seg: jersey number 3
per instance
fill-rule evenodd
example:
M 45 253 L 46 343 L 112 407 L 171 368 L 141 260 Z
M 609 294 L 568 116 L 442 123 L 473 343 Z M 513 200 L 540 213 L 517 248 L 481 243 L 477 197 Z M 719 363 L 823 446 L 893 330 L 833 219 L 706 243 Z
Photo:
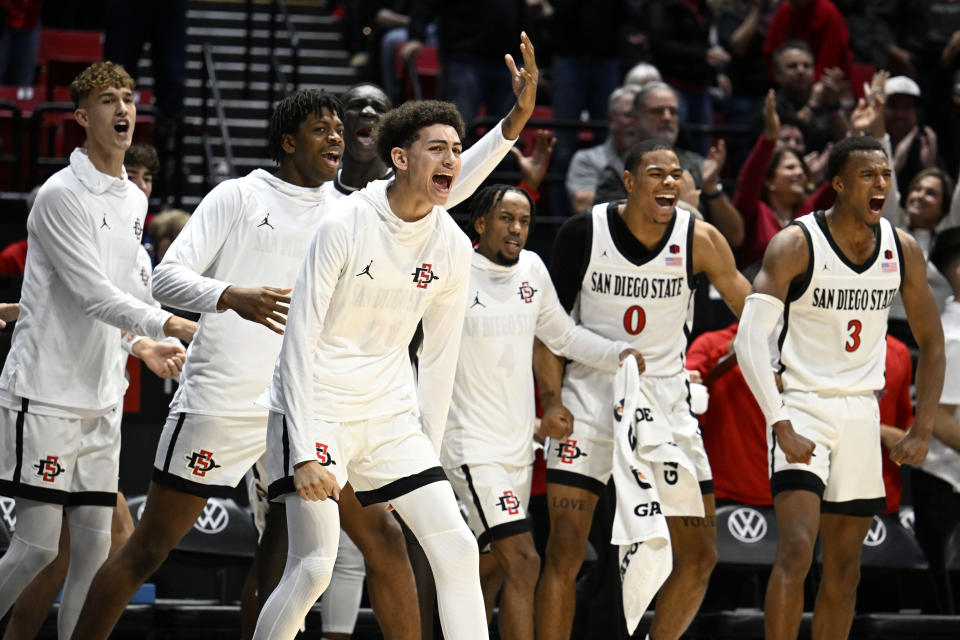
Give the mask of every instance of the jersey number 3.
M 645 313 L 642 307 L 638 305 L 633 305 L 626 310 L 623 320 L 623 326 L 626 332 L 631 335 L 637 335 L 643 331 L 646 321 Z
M 862 323 L 858 320 L 850 320 L 847 327 L 849 334 L 849 339 L 845 346 L 845 350 L 848 352 L 853 352 L 857 350 L 861 344 L 860 333 L 862 329 Z

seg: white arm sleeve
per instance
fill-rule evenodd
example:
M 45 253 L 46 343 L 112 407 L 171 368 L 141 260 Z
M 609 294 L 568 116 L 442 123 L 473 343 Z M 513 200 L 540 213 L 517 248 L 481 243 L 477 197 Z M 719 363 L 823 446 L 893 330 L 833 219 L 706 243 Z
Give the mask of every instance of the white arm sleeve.
M 536 336 L 555 354 L 607 372 L 615 373 L 619 365 L 619 354 L 630 346 L 625 343 L 608 340 L 578 325 L 563 309 L 546 269 L 540 264 L 545 276 L 542 280 L 543 299 L 537 321 Z
M 202 275 L 218 255 L 227 236 L 236 224 L 243 207 L 242 195 L 234 180 L 220 184 L 204 198 L 181 232 L 168 249 L 162 262 L 156 267 L 153 277 L 153 295 L 156 300 L 171 307 L 201 313 L 218 313 L 217 304 L 223 291 L 231 284 Z
M 294 287 L 278 364 L 283 412 L 286 418 L 293 464 L 316 459 L 316 449 L 309 439 L 309 426 L 314 414 L 313 402 L 314 390 L 314 355 L 323 327 L 328 308 L 338 280 L 346 264 L 350 243 L 349 232 L 345 223 L 325 225 L 321 222 L 306 255 Z
M 771 357 L 769 345 L 769 337 L 774 331 L 783 314 L 784 306 L 782 301 L 770 295 L 753 293 L 747 297 L 734 343 L 734 349 L 743 375 L 765 417 L 768 426 L 780 421 L 789 419 L 785 411 L 781 395 L 777 388 L 774 374 L 770 366 Z
M 90 224 L 75 197 L 65 189 L 54 192 L 41 192 L 30 213 L 28 227 L 31 242 L 36 241 L 48 257 L 60 279 L 78 300 L 85 314 L 123 330 L 160 339 L 164 337 L 163 326 L 172 314 L 144 303 L 111 282 L 107 276 L 101 263 L 95 239 L 95 226 Z
M 502 120 L 471 147 L 463 152 L 461 170 L 451 189 L 451 192 L 444 207 L 449 209 L 469 198 L 496 167 L 513 146 L 516 140 L 507 140 L 502 134 Z
M 439 456 L 451 398 L 462 333 L 464 312 L 467 306 L 470 260 L 469 250 L 458 257 L 457 277 L 428 307 L 422 318 L 424 336 L 418 370 L 418 398 L 423 430 L 430 439 Z

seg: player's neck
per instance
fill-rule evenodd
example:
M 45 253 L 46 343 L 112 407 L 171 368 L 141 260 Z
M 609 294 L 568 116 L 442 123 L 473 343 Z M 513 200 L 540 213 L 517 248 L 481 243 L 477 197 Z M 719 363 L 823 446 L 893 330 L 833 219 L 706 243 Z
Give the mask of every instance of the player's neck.
M 123 162 L 125 151 L 117 149 L 109 149 L 97 144 L 93 140 L 87 139 L 85 146 L 88 158 L 96 169 L 102 173 L 119 178 L 123 178 Z
M 859 220 L 853 209 L 838 202 L 835 207 L 826 213 L 826 220 L 831 235 L 838 246 L 855 262 L 859 263 L 873 252 L 876 235 L 875 228 Z
M 412 222 L 422 219 L 432 211 L 433 203 L 419 190 L 409 183 L 406 173 L 398 172 L 395 180 L 387 189 L 386 193 L 388 202 L 392 211 L 397 217 L 406 222 Z
M 369 183 L 375 180 L 381 179 L 387 172 L 387 166 L 378 158 L 374 158 L 370 161 L 366 162 L 357 161 L 345 156 L 341 164 L 341 170 L 339 178 L 339 182 L 346 187 L 357 189 L 363 188 Z
M 322 179 L 308 179 L 300 173 L 295 164 L 291 161 L 285 160 L 281 162 L 280 166 L 274 175 L 281 180 L 299 187 L 314 188 L 321 186 L 326 181 Z
M 645 213 L 629 201 L 618 210 L 621 217 L 637 240 L 649 248 L 656 246 L 662 239 L 669 224 L 657 223 L 652 215 Z

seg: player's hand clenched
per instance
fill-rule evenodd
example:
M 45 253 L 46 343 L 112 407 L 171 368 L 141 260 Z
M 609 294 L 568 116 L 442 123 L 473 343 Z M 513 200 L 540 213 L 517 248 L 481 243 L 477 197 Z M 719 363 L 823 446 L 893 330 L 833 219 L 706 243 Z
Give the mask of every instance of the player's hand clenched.
M 640 352 L 631 348 L 629 348 L 622 351 L 619 355 L 620 364 L 622 365 L 626 358 L 632 355 L 635 357 L 637 363 L 638 373 L 642 375 L 645 370 L 645 362 L 643 357 Z
M 927 454 L 929 444 L 928 440 L 915 436 L 912 429 L 891 449 L 889 456 L 892 461 L 899 465 L 905 464 L 912 465 L 917 465 L 923 462 Z
M 334 475 L 325 469 L 315 460 L 301 462 L 295 467 L 294 476 L 294 486 L 298 495 L 305 500 L 315 501 L 324 500 L 331 496 L 337 502 L 340 496 L 340 488 Z
M 788 463 L 805 463 L 809 464 L 814 454 L 815 444 L 813 441 L 795 432 L 789 420 L 782 420 L 775 423 L 773 427 L 779 446 L 784 453 Z
M 543 436 L 558 440 L 566 440 L 573 431 L 574 418 L 571 412 L 558 401 L 545 408 L 540 423 L 540 432 Z
M 233 286 L 229 286 L 224 290 L 218 303 L 218 310 L 232 309 L 243 318 L 263 325 L 275 332 L 282 335 L 289 307 L 290 299 L 289 295 L 292 289 L 282 289 L 271 287 L 242 288 Z

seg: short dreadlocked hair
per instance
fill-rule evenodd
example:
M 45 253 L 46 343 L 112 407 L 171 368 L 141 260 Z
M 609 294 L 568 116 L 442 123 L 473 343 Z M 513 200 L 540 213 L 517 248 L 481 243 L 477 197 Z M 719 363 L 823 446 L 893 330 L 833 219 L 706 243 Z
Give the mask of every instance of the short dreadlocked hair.
M 123 164 L 126 166 L 141 166 L 147 169 L 151 174 L 158 174 L 160 167 L 157 152 L 154 146 L 149 144 L 141 144 L 137 143 L 130 146 L 125 153 Z
M 451 103 L 432 100 L 425 101 L 409 101 L 385 114 L 380 120 L 375 134 L 378 154 L 387 166 L 394 167 L 390 151 L 394 148 L 408 148 L 418 139 L 420 129 L 436 124 L 448 125 L 454 128 L 461 140 L 464 136 L 464 123 L 456 107 Z
M 134 81 L 122 65 L 107 61 L 101 61 L 92 64 L 81 72 L 73 81 L 70 86 L 70 92 L 71 98 L 76 108 L 80 108 L 80 101 L 94 91 L 110 87 L 123 88 L 133 90 L 135 85 Z
M 269 122 L 268 144 L 270 156 L 275 162 L 279 163 L 284 154 L 282 144 L 284 135 L 296 135 L 299 126 L 309 115 L 314 114 L 320 115 L 324 109 L 340 118 L 344 117 L 341 103 L 335 95 L 324 90 L 310 89 L 301 89 L 286 97 L 276 105 Z
M 470 219 L 467 231 L 469 237 L 473 240 L 477 240 L 477 234 L 474 227 L 476 221 L 497 207 L 507 193 L 516 193 L 521 195 L 528 201 L 531 216 L 530 227 L 532 232 L 535 220 L 536 208 L 533 199 L 528 192 L 517 186 L 505 184 L 493 184 L 482 188 L 475 193 L 470 202 Z

